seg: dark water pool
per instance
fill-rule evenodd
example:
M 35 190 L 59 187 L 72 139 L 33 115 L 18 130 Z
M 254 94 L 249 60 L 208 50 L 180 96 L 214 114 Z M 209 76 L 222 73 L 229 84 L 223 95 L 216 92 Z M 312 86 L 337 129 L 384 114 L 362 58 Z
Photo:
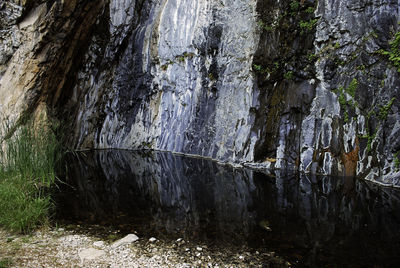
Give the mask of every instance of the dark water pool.
M 222 166 L 212 161 L 158 152 L 138 152 L 109 150 L 82 153 L 68 156 L 65 180 L 68 185 L 63 185 L 55 198 L 57 202 L 57 221 L 63 223 L 106 226 L 117 229 L 122 233 L 137 232 L 139 236 L 146 237 L 154 236 L 160 239 L 173 239 L 182 238 L 215 247 L 246 246 L 258 251 L 272 250 L 299 266 L 327 267 L 395 267 L 400 265 L 400 191 L 381 187 L 361 181 L 348 178 L 279 174 L 273 177 L 248 169 L 235 169 L 229 166 Z

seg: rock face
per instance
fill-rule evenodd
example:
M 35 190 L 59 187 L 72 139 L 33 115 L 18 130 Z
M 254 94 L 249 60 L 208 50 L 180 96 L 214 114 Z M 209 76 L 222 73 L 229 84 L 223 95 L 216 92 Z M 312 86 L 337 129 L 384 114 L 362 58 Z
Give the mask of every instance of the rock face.
M 399 37 L 400 1 L 363 1 L 299 1 L 223 0 L 219 1 L 163 0 L 53 1 L 0 1 L 0 114 L 14 125 L 33 112 L 49 107 L 67 128 L 70 145 L 75 148 L 104 148 L 155 149 L 203 156 L 234 163 L 260 162 L 259 166 L 299 170 L 303 172 L 355 176 L 391 184 L 399 177 L 400 125 L 399 102 L 400 78 L 395 59 L 388 57 L 399 51 L 398 43 L 390 43 Z
M 2 122 L 7 119 L 11 125 L 22 120 L 38 109 L 44 111 L 42 103 L 52 105 L 53 100 L 57 100 L 62 91 L 72 82 L 74 65 L 82 61 L 85 47 L 90 37 L 90 33 L 95 26 L 98 13 L 103 5 L 92 2 L 78 1 L 55 2 L 51 1 L 15 1 L 0 1 L 0 16 L 1 20 L 0 27 L 0 113 Z

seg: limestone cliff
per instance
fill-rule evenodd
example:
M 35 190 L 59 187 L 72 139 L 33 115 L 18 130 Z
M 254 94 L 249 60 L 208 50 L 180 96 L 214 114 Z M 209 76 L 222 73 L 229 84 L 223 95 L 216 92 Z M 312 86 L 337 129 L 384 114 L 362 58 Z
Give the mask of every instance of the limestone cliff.
M 22 1 L 0 1 L 0 112 L 2 119 L 18 125 L 28 115 L 46 107 L 65 124 L 71 146 L 75 148 L 102 148 L 155 149 L 204 156 L 226 162 L 241 163 L 258 167 L 300 170 L 304 172 L 355 176 L 399 186 L 400 116 L 400 78 L 395 55 L 400 49 L 394 40 L 399 39 L 400 1 L 362 0 L 281 1 L 271 0 L 184 0 Z

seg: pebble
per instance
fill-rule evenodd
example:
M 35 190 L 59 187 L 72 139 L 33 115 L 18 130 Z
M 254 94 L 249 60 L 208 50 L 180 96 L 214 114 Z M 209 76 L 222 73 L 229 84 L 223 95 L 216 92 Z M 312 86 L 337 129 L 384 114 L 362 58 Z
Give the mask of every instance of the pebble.
M 104 241 L 97 241 L 93 243 L 93 246 L 99 247 L 103 247 L 105 245 Z
M 80 251 L 78 255 L 82 262 L 85 260 L 93 260 L 98 258 L 104 255 L 105 253 L 105 251 L 92 248 L 88 248 L 86 249 L 82 249 L 84 250 Z
M 128 234 L 128 235 L 121 239 L 113 243 L 111 247 L 114 248 L 115 248 L 119 247 L 123 245 L 130 244 L 138 240 L 139 238 L 134 234 Z
M 235 258 L 245 259 L 247 252 L 241 254 L 228 251 L 218 252 L 218 257 L 210 254 L 214 251 L 210 249 L 205 245 L 201 246 L 185 242 L 186 246 L 176 250 L 172 245 L 175 241 L 165 243 L 163 240 L 156 239 L 157 244 L 150 244 L 145 241 L 139 241 L 128 247 L 121 246 L 117 247 L 109 246 L 107 242 L 103 241 L 84 235 L 75 233 L 67 230 L 65 234 L 53 233 L 43 235 L 42 232 L 38 237 L 46 243 L 38 245 L 32 241 L 28 243 L 29 249 L 25 244 L 18 254 L 25 254 L 23 259 L 18 259 L 17 267 L 54 267 L 54 255 L 56 257 L 60 267 L 86 267 L 90 268 L 99 267 L 174 267 L 180 268 L 191 267 L 247 267 L 244 263 L 229 257 L 230 256 L 238 256 Z M 7 243 L 6 238 L 11 236 L 0 236 L 0 256 L 2 253 L 2 245 L 11 245 L 14 241 Z M 118 242 L 135 241 L 140 238 L 131 235 L 117 241 Z M 251 253 L 248 257 L 249 260 L 257 255 Z M 261 266 L 260 259 L 254 261 Z M 186 250 L 187 254 L 182 254 L 182 249 Z
M 157 241 L 157 239 L 153 237 L 152 236 L 149 240 L 149 242 L 153 243 Z

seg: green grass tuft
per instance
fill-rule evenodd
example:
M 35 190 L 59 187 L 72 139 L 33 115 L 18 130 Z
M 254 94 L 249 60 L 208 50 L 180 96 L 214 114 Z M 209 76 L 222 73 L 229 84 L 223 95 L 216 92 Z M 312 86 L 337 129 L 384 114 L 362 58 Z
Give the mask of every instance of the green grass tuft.
M 34 126 L 32 122 L 19 128 L 12 137 L 4 140 L 1 145 L 3 150 L 0 151 L 0 226 L 12 231 L 22 233 L 26 233 L 47 222 L 52 203 L 49 194 L 49 188 L 55 182 L 56 176 L 55 167 L 60 155 L 59 144 L 53 132 L 46 125 Z

